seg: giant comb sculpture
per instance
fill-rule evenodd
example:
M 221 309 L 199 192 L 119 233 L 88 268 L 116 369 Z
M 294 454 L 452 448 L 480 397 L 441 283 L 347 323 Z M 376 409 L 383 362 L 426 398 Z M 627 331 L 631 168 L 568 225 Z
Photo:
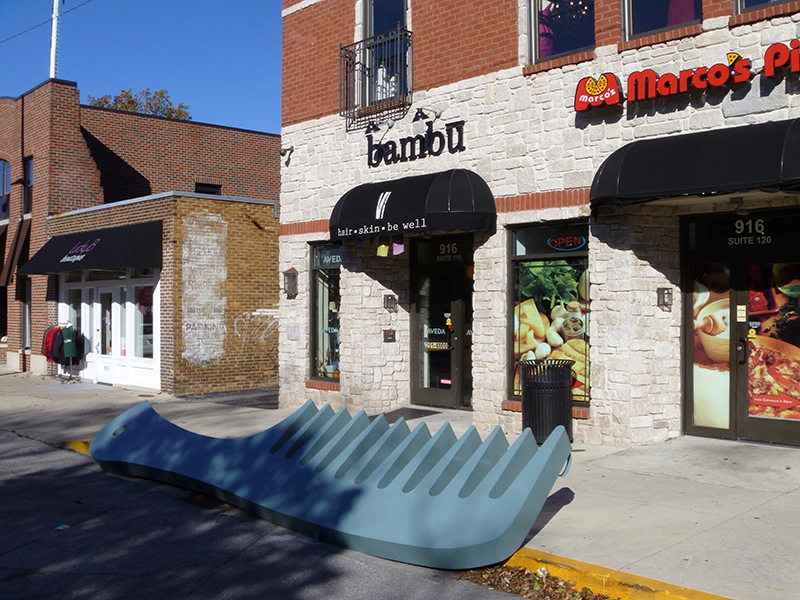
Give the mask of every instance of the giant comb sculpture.
M 411 431 L 403 419 L 390 426 L 382 416 L 371 421 L 363 411 L 353 417 L 344 409 L 336 413 L 328 404 L 318 411 L 311 400 L 279 424 L 257 435 L 239 439 L 216 439 L 189 432 L 165 420 L 145 401 L 110 422 L 93 440 L 89 451 L 106 472 L 144 477 L 192 489 L 219 498 L 279 525 L 375 556 L 436 568 L 465 569 L 501 562 L 517 551 L 534 523 L 558 475 L 566 473 L 572 452 L 565 429 L 559 426 L 539 449 L 528 428 L 511 447 L 498 427 L 483 442 L 473 426 L 459 440 L 448 423 L 432 436 L 424 422 Z

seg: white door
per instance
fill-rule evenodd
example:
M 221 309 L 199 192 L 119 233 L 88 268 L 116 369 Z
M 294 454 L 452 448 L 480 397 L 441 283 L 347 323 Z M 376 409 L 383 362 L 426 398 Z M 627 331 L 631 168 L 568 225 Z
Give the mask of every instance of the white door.
M 98 288 L 95 294 L 93 323 L 95 328 L 93 339 L 93 349 L 97 372 L 96 379 L 98 383 L 115 383 L 115 357 L 119 352 L 119 311 L 118 290 L 114 288 Z

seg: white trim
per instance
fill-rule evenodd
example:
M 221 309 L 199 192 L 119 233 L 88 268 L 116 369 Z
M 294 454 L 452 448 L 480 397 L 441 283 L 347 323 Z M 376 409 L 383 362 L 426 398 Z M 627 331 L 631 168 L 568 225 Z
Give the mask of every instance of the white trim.
M 302 0 L 301 2 L 293 6 L 283 10 L 281 15 L 283 19 L 284 18 L 299 11 L 319 3 L 323 2 L 325 0 Z

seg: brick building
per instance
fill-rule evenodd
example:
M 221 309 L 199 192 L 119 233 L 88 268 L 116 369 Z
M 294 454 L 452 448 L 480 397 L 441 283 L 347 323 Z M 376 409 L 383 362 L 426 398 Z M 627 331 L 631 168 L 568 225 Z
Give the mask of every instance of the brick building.
M 14 370 L 91 379 L 98 382 L 139 386 L 183 394 L 271 387 L 277 385 L 277 355 L 278 245 L 279 136 L 188 121 L 181 121 L 80 105 L 76 83 L 50 80 L 17 98 L 0 98 L 0 188 L 3 192 L 0 226 L 4 260 L 0 280 L 0 331 L 4 338 L 1 358 Z M 78 353 L 71 361 L 49 361 L 42 343 L 48 330 L 69 325 L 77 329 Z
M 683 434 L 800 443 L 800 397 L 793 379 L 800 357 L 796 323 L 800 262 L 793 236 L 800 219 L 797 190 L 800 47 L 800 2 L 749 0 L 494 0 L 478 3 L 401 0 L 284 0 L 282 145 L 294 151 L 282 166 L 280 268 L 297 278 L 298 288 L 281 296 L 281 402 L 290 405 L 307 398 L 375 413 L 410 405 L 468 407 L 479 430 L 499 425 L 511 432 L 521 430 L 519 358 L 573 359 L 572 423 L 576 440 L 623 445 L 661 441 Z

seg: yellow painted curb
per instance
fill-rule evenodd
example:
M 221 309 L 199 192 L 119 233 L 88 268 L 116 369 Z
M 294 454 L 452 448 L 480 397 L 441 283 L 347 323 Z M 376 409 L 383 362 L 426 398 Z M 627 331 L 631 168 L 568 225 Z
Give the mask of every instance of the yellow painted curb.
M 89 447 L 91 443 L 91 440 L 77 440 L 79 441 L 74 441 L 64 442 L 63 446 L 84 454 L 89 454 Z
M 731 600 L 727 598 L 627 573 L 526 548 L 522 548 L 504 564 L 511 566 L 520 566 L 534 572 L 543 566 L 551 575 L 575 583 L 577 589 L 588 588 L 594 592 L 606 595 L 613 599 L 630 600 Z

